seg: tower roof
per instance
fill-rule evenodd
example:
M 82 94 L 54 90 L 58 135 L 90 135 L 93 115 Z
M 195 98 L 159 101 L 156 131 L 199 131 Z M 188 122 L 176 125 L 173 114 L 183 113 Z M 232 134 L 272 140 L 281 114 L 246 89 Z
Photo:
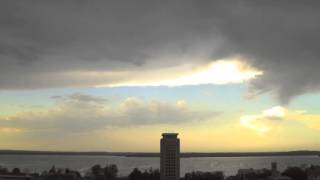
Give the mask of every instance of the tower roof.
M 178 135 L 178 133 L 162 133 L 162 136 L 165 137 L 169 137 L 176 138 Z

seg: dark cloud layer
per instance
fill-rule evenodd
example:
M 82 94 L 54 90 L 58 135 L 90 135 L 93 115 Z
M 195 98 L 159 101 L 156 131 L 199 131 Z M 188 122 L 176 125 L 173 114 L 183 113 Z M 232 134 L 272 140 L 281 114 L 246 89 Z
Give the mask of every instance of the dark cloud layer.
M 21 1 L 4 0 L 0 2 L 0 89 L 24 89 L 79 86 L 89 86 L 117 82 L 124 78 L 113 74 L 102 79 L 95 76 L 78 75 L 77 72 L 103 71 L 118 71 L 155 69 L 175 66 L 183 64 L 202 64 L 216 59 L 239 55 L 247 58 L 252 65 L 264 71 L 264 75 L 250 83 L 255 93 L 274 92 L 282 103 L 288 103 L 292 97 L 306 93 L 319 91 L 320 80 L 319 65 L 320 49 L 319 40 L 320 24 L 318 24 L 320 3 L 316 1 L 144 1 L 89 1 L 85 0 L 75 1 L 45 1 L 41 0 Z M 192 57 L 187 60 L 182 57 Z

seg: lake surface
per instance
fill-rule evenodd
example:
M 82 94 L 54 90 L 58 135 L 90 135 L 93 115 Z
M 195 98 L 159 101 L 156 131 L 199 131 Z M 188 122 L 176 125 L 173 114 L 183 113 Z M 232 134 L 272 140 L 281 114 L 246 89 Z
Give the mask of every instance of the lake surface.
M 68 168 L 79 171 L 83 173 L 87 172 L 93 165 L 98 164 L 103 166 L 107 164 L 115 164 L 118 166 L 120 175 L 127 175 L 136 167 L 140 169 L 159 168 L 160 158 L 132 157 L 106 156 L 85 156 L 81 155 L 77 156 L 73 155 L 0 155 L 0 165 L 9 168 L 18 167 L 23 170 L 27 170 L 30 172 L 41 172 L 45 170 L 49 170 L 54 164 L 56 168 Z M 181 177 L 187 172 L 190 172 L 195 170 L 204 171 L 223 171 L 227 175 L 231 175 L 236 174 L 237 170 L 243 168 L 254 168 L 258 169 L 263 168 L 270 168 L 272 162 L 278 162 L 278 170 L 284 170 L 287 166 L 314 165 L 320 165 L 320 157 L 316 156 L 279 156 L 275 157 L 212 157 L 190 158 L 181 158 Z

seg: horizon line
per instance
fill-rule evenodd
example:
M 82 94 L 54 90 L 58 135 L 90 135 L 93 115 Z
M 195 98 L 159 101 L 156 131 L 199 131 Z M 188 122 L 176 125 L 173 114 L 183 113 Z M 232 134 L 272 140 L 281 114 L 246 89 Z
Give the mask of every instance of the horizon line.
M 96 151 L 47 151 L 25 150 L 0 150 L 0 155 L 77 155 L 82 156 L 80 155 L 95 156 L 93 155 L 100 156 L 114 156 L 135 157 L 160 157 L 160 152 L 118 152 Z M 183 158 L 194 157 L 246 157 L 269 156 L 320 156 L 320 151 L 310 150 L 297 150 L 293 151 L 282 151 L 248 152 L 181 152 L 179 156 Z

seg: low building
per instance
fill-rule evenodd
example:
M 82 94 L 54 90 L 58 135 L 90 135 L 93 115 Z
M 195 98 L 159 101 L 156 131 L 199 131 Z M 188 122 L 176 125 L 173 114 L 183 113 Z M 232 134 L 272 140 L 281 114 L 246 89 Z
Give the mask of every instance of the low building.
M 6 174 L 4 175 L 0 175 L 0 180 L 31 180 L 32 178 L 31 176 L 25 175 L 18 175 Z
M 314 166 L 310 167 L 307 171 L 307 179 L 310 180 L 320 180 L 320 166 Z
M 271 165 L 271 175 L 269 179 L 272 180 L 291 180 L 291 178 L 287 176 L 282 176 L 280 172 L 279 172 L 277 168 L 277 164 L 276 162 L 272 162 Z
M 250 168 L 248 169 L 239 169 L 237 175 L 232 179 L 243 180 L 267 180 L 270 175 L 271 175 L 270 170 L 264 169 L 256 169 Z

